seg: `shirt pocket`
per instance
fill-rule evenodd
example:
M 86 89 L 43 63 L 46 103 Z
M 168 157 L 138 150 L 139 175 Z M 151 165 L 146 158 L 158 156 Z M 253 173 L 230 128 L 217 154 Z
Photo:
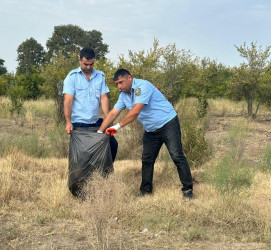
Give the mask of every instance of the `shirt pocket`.
M 95 95 L 98 100 L 100 100 L 101 96 L 101 89 L 100 89 L 96 87 L 95 90 Z
M 76 84 L 76 93 L 77 99 L 86 98 L 88 97 L 88 89 L 86 85 L 82 84 L 78 84 L 77 86 Z

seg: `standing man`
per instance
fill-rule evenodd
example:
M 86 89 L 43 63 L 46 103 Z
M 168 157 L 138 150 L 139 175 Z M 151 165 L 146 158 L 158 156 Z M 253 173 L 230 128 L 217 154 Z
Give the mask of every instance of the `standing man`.
M 182 184 L 183 197 L 191 199 L 193 196 L 193 181 L 188 163 L 182 149 L 181 134 L 179 120 L 176 112 L 173 107 L 157 88 L 148 81 L 134 78 L 132 76 L 126 69 L 119 69 L 115 74 L 113 79 L 120 90 L 120 94 L 117 102 L 114 107 L 109 113 L 99 129 L 98 132 L 104 132 L 113 135 L 121 128 L 138 118 L 142 124 L 145 130 L 143 138 L 142 171 L 142 182 L 140 188 L 140 195 L 143 196 L 152 193 L 153 185 L 152 186 L 154 168 L 154 164 L 163 143 L 165 143 L 173 161 L 176 165 L 180 180 Z M 125 117 L 117 124 L 111 127 L 108 126 L 117 118 L 121 111 L 126 108 L 130 109 Z
M 90 127 L 99 127 L 103 120 L 99 117 L 100 105 L 101 107 L 105 118 L 109 112 L 109 99 L 107 94 L 109 90 L 105 82 L 104 73 L 94 69 L 95 54 L 92 48 L 83 48 L 80 52 L 80 56 L 79 61 L 80 67 L 71 71 L 64 80 L 63 95 L 64 93 L 64 114 L 66 122 L 66 131 L 69 135 L 74 128 L 86 129 Z M 118 144 L 115 138 L 111 136 L 110 141 L 112 159 L 114 162 L 117 152 Z

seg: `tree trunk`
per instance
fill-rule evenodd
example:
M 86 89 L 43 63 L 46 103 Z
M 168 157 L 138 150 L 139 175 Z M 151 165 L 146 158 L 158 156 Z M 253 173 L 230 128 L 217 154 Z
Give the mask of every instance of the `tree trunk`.
M 255 113 L 253 115 L 253 119 L 255 119 L 257 115 L 258 109 L 259 111 L 259 107 L 262 102 L 263 101 L 259 101 L 258 105 L 257 105 Z
M 247 98 L 247 103 L 248 113 L 248 117 L 252 117 L 253 113 L 253 100 L 254 99 L 250 98 L 248 100 Z

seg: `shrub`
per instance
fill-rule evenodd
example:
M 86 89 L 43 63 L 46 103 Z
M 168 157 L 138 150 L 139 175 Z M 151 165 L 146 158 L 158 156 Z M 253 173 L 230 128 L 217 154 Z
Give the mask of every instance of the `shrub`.
M 247 166 L 247 162 L 243 161 L 239 161 L 235 159 L 236 152 L 233 150 L 224 157 L 220 161 L 211 172 L 212 172 L 211 177 L 208 182 L 215 187 L 221 194 L 230 193 L 234 194 L 237 192 L 241 192 L 242 189 L 250 187 L 252 183 L 254 174 L 251 168 Z
M 186 156 L 189 163 L 190 167 L 197 168 L 205 162 L 209 157 L 211 153 L 206 140 L 205 141 L 206 127 L 206 117 L 199 118 L 198 115 L 197 103 L 195 99 L 184 99 L 179 102 L 176 108 L 178 114 L 180 119 L 182 138 L 183 150 Z
M 231 194 L 235 194 L 236 192 L 240 192 L 243 188 L 247 188 L 251 186 L 254 176 L 254 172 L 247 161 L 243 159 L 244 145 L 244 137 L 245 139 L 249 130 L 248 124 L 244 123 L 239 123 L 230 129 L 228 136 L 225 141 L 229 143 L 230 149 L 218 163 L 213 169 L 207 169 L 206 173 L 206 177 L 207 181 L 217 189 L 220 193 L 224 194 L 228 193 Z

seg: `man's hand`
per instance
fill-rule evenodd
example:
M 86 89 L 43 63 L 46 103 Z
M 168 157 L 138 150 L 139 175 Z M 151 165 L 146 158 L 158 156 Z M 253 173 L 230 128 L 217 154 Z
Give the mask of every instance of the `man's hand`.
M 107 129 L 106 129 L 105 133 L 110 135 L 113 136 L 116 132 L 117 134 L 117 129 L 118 131 L 121 127 L 119 123 L 115 125 L 110 127 Z
M 70 123 L 66 123 L 66 128 L 65 129 L 68 135 L 69 134 L 70 134 L 73 129 L 73 125 L 69 122 Z

